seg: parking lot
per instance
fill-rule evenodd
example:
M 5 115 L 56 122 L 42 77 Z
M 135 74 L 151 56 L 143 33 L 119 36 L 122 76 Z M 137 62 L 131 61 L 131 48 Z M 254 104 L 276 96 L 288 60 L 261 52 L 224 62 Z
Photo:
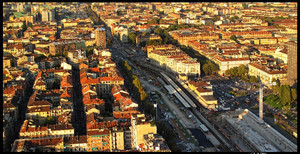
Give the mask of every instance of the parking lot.
M 209 80 L 213 88 L 214 95 L 218 101 L 219 109 L 228 110 L 240 108 L 249 109 L 259 103 L 258 102 L 257 99 L 259 94 L 258 92 L 258 88 L 255 88 L 249 83 L 244 82 L 240 80 L 234 79 L 219 78 L 215 79 Z M 269 93 L 271 91 L 264 88 L 264 95 L 265 95 Z M 231 92 L 235 92 L 241 94 L 236 96 L 235 95 L 228 93 Z

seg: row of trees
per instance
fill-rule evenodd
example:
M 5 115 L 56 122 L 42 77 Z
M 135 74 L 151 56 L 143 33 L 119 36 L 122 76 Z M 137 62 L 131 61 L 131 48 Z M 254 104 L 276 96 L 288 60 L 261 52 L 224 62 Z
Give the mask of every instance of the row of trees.
M 281 100 L 281 104 L 282 102 L 284 106 L 292 107 L 292 102 L 294 102 L 297 98 L 297 90 L 294 88 L 292 88 L 288 85 L 281 85 L 279 80 L 272 80 L 276 82 L 276 85 L 271 86 L 271 88 L 274 94 L 280 97 Z
M 208 75 L 216 74 L 219 70 L 219 66 L 216 64 L 212 62 L 204 56 L 194 50 L 190 47 L 188 47 L 184 45 L 180 45 L 180 49 L 184 51 L 186 53 L 191 57 L 193 58 L 197 58 L 197 61 L 200 62 L 201 66 L 201 73 L 205 73 L 203 74 Z
M 215 64 L 208 60 L 206 64 L 205 62 L 202 66 L 202 69 L 205 74 L 207 75 L 211 75 L 217 73 L 218 69 L 219 71 L 219 66 Z
M 225 71 L 225 75 L 233 77 L 233 78 L 237 78 L 238 77 L 244 81 L 247 82 L 253 83 L 258 82 L 258 78 L 257 77 L 248 75 L 247 71 L 248 73 L 248 71 L 245 65 L 241 64 L 241 65 L 238 66 L 240 67 L 234 67 L 229 69 Z
M 169 44 L 178 45 L 178 41 L 174 39 L 168 33 L 169 31 L 178 30 L 184 28 L 189 28 L 193 27 L 196 28 L 200 28 L 201 26 L 202 25 L 184 24 L 173 24 L 175 25 L 170 25 L 168 28 L 164 29 L 157 27 L 154 31 L 155 34 L 159 35 L 162 39 L 162 41 L 149 41 L 144 44 L 146 45 L 151 44 L 155 44 L 155 43 L 159 45 L 160 44 Z M 130 43 L 135 44 L 136 42 L 136 33 L 134 32 L 130 32 L 128 35 L 129 41 Z M 153 18 L 147 23 L 150 24 L 159 24 L 163 22 L 163 19 Z
M 91 6 L 89 6 L 85 8 L 85 13 L 86 11 L 88 15 L 94 23 L 96 25 L 100 25 L 101 23 L 101 21 L 97 15 L 91 8 Z
M 138 102 L 140 102 L 139 105 L 143 110 L 146 114 L 149 114 L 153 116 L 155 115 L 155 110 L 153 104 L 148 100 L 148 96 L 147 94 L 141 85 L 141 83 L 136 75 L 134 75 L 130 66 L 127 61 L 122 61 L 119 63 L 128 79 L 133 93 L 134 94 L 137 96 Z
M 160 27 L 155 29 L 154 33 L 161 36 L 163 40 L 162 42 L 165 44 L 172 44 L 180 47 L 180 49 L 184 51 L 186 53 L 191 57 L 193 58 L 197 58 L 197 61 L 202 65 L 201 70 L 203 74 L 210 75 L 216 73 L 219 69 L 218 65 L 215 64 L 210 61 L 204 56 L 195 51 L 190 47 L 188 47 L 184 45 L 179 45 L 178 41 L 176 40 L 171 36 L 170 36 L 168 32 L 170 31 L 177 30 L 184 28 L 191 28 L 191 27 L 195 28 L 199 28 L 203 25 L 184 24 L 177 24 L 169 26 L 167 29 L 161 29 Z
M 230 22 L 234 22 L 232 21 L 239 19 L 239 17 L 235 15 L 236 16 L 233 16 L 229 18 Z
M 136 43 L 136 36 L 135 32 L 130 32 L 128 33 L 128 37 L 129 43 L 130 43 L 135 45 Z
M 241 65 L 238 66 L 240 67 L 234 67 L 227 70 L 225 72 L 226 75 L 237 77 L 241 77 L 241 76 L 246 74 L 247 73 L 247 69 L 245 65 L 241 64 Z
M 182 50 L 186 53 L 191 57 L 193 58 L 197 58 L 197 61 L 202 65 L 201 70 L 203 74 L 210 75 L 216 73 L 219 69 L 218 65 L 215 64 L 210 61 L 204 56 L 195 51 L 190 47 L 188 47 L 184 45 L 179 45 L 178 41 L 173 38 L 173 37 L 169 35 L 169 31 L 178 30 L 184 28 L 189 28 L 193 27 L 196 28 L 200 28 L 201 26 L 202 25 L 184 24 L 176 24 L 174 25 L 170 25 L 168 28 L 164 29 L 157 27 L 154 31 L 155 34 L 159 35 L 162 39 L 163 40 L 150 40 L 145 42 L 141 42 L 140 45 L 141 46 L 143 47 L 149 45 L 155 45 L 172 44 L 176 46 L 179 46 L 181 50 Z M 135 44 L 136 42 L 136 36 L 135 32 L 130 32 L 128 36 L 129 40 L 130 43 Z M 154 22 L 161 21 L 156 18 L 154 18 L 150 21 L 152 22 Z
M 155 18 L 151 19 L 151 20 L 146 23 L 148 24 L 161 24 L 165 21 L 163 19 Z

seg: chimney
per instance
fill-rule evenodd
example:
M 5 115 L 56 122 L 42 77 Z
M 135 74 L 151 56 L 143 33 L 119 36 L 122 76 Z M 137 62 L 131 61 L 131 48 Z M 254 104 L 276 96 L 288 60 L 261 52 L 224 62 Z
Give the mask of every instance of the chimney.
M 259 96 L 259 114 L 260 122 L 263 123 L 264 122 L 263 119 L 263 92 L 262 83 L 260 83 Z

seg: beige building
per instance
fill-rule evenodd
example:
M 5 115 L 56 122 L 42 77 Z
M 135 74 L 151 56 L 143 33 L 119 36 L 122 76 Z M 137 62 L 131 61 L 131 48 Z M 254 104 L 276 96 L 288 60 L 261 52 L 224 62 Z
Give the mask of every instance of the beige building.
M 86 135 L 82 135 L 82 136 L 64 137 L 64 152 L 86 152 L 88 149 L 87 137 Z
M 282 69 L 281 70 L 275 69 L 269 68 L 271 67 L 264 66 L 258 63 L 256 63 L 252 62 L 254 63 L 249 63 L 248 68 L 249 68 L 249 72 L 248 72 L 250 76 L 254 76 L 259 77 L 262 83 L 267 86 L 270 86 L 271 83 L 273 78 L 276 79 L 283 80 L 284 78 L 287 74 L 286 70 Z
M 3 68 L 10 68 L 11 66 L 11 59 L 7 57 L 4 58 L 3 56 Z
M 144 136 L 144 144 L 142 148 L 142 151 L 145 152 L 171 152 L 171 151 L 168 146 L 164 139 L 165 138 L 163 138 L 157 134 L 147 134 L 145 135 Z
M 67 136 L 69 137 L 74 136 L 74 129 L 72 125 L 70 124 L 55 124 L 53 125 L 49 125 L 48 127 L 49 131 L 49 135 L 55 137 L 62 137 Z
M 124 133 L 123 129 L 118 129 L 120 130 L 114 129 L 113 128 L 112 135 L 112 149 L 116 151 L 120 151 L 125 149 L 124 137 Z
M 225 71 L 231 68 L 236 67 L 237 67 L 242 64 L 246 66 L 250 63 L 250 59 L 246 57 L 247 58 L 224 58 L 217 55 L 216 55 L 211 59 L 219 66 L 220 70 L 218 73 L 221 75 L 225 74 Z
M 150 133 L 155 134 L 157 133 L 156 126 L 151 124 L 152 123 L 146 122 L 145 114 L 133 114 L 135 115 L 131 115 L 131 128 L 132 148 L 135 149 L 141 149 L 140 146 L 144 144 L 144 135 L 146 135 Z
M 50 138 L 32 139 L 19 139 L 15 140 L 12 146 L 12 152 L 35 152 L 38 150 L 40 150 L 42 152 L 63 152 L 64 150 L 64 142 L 62 137 L 57 137 L 59 138 Z M 31 145 L 32 146 L 27 146 L 27 145 Z
M 109 129 L 105 129 L 99 130 L 101 129 L 94 129 L 96 130 L 91 130 L 87 131 L 88 139 L 87 137 L 88 146 L 88 150 L 89 152 L 92 151 L 94 152 L 99 151 L 111 152 L 112 150 L 112 142 L 111 131 Z
M 195 59 L 193 59 L 181 50 L 172 45 L 160 45 L 158 46 L 151 46 L 147 47 L 148 58 L 152 59 L 151 60 L 151 63 L 158 66 L 175 73 L 188 76 L 195 76 L 200 75 L 201 71 L 200 70 L 200 63 Z
M 288 55 L 287 50 L 286 48 L 282 47 L 278 47 L 275 51 L 275 53 L 273 55 L 274 58 L 278 60 L 277 61 L 278 63 L 282 63 L 282 62 L 286 64 L 287 64 Z
M 21 21 L 11 21 L 7 22 L 7 27 L 20 27 L 20 29 L 23 25 L 23 22 Z
M 209 82 L 195 81 L 189 81 L 188 83 L 188 87 L 197 94 L 198 98 L 199 99 L 201 104 L 206 107 L 210 109 L 215 109 L 217 106 L 217 100 L 213 95 L 212 86 Z

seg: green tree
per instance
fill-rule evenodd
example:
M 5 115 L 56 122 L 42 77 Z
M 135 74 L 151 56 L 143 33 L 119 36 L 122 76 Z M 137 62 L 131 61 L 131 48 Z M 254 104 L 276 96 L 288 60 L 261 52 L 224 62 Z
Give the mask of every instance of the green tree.
M 148 95 L 147 94 L 143 89 L 140 95 L 140 98 L 142 101 L 146 99 Z
M 291 94 L 292 100 L 293 101 L 297 99 L 297 89 L 292 88 L 291 90 Z
M 247 69 L 245 65 L 241 64 L 240 66 L 239 64 L 238 71 L 238 75 L 241 76 L 247 73 Z
M 209 75 L 211 73 L 211 69 L 209 65 L 210 64 L 205 63 L 202 68 L 203 72 L 207 75 Z
M 283 113 L 288 115 L 291 114 L 291 106 L 289 105 L 284 105 L 282 108 Z
M 23 32 L 27 30 L 27 26 L 25 22 L 23 22 L 23 25 L 21 27 Z
M 249 80 L 249 76 L 245 74 L 241 76 L 240 76 L 243 81 L 247 82 Z
M 159 24 L 162 24 L 164 21 L 165 20 L 161 19 L 159 20 Z
M 143 42 L 140 42 L 139 46 L 144 47 L 146 46 L 146 41 L 141 41 Z
M 248 7 L 249 6 L 245 3 L 242 3 L 243 9 L 247 9 Z
M 51 125 L 56 124 L 56 118 L 53 116 L 49 116 L 51 117 L 47 117 L 44 122 L 43 125 Z
M 239 68 L 238 67 L 235 67 L 231 68 L 225 71 L 225 72 L 226 75 L 230 75 L 234 77 L 240 76 L 239 75 L 238 71 L 239 73 Z
M 234 35 L 233 35 L 229 38 L 232 40 L 236 41 L 237 39 L 238 38 Z
M 69 51 L 65 50 L 63 52 L 63 57 L 67 58 L 68 56 L 68 52 Z
M 232 22 L 236 19 L 239 19 L 239 17 L 235 15 L 235 16 L 229 18 L 230 22 Z
M 159 40 L 150 40 L 145 43 L 148 45 L 162 45 L 162 40 L 161 39 Z
M 289 86 L 287 85 L 281 85 L 279 89 L 279 96 L 281 99 L 281 103 L 282 101 L 283 105 L 290 105 L 291 99 L 291 91 Z
M 206 62 L 208 63 L 203 64 L 202 71 L 203 69 L 203 71 L 206 75 L 210 75 L 214 73 L 219 70 L 218 66 L 210 61 Z
M 217 72 L 218 70 L 219 72 L 219 66 L 218 65 L 213 63 L 209 61 L 208 63 L 212 70 L 211 74 L 212 72 L 212 74 Z
M 122 15 L 122 11 L 119 11 L 118 9 L 117 14 L 118 16 Z
M 218 21 L 220 18 L 221 17 L 213 17 L 212 20 L 214 22 Z
M 277 78 L 277 81 L 274 77 L 272 80 L 272 84 L 274 82 L 276 82 L 276 85 L 272 85 L 271 88 L 273 92 L 273 94 L 278 94 L 280 86 L 280 82 Z
M 146 23 L 148 24 L 158 24 L 159 20 L 158 22 L 159 19 L 158 18 L 155 18 L 151 19 L 151 20 Z
M 129 38 L 130 43 L 135 44 L 136 44 L 136 34 L 134 32 L 130 32 L 128 35 L 128 40 Z
M 131 71 L 131 68 L 128 63 L 126 59 L 124 62 L 124 65 L 127 71 Z
M 225 76 L 226 75 L 228 76 L 232 74 L 231 71 L 231 69 L 227 69 L 225 72 Z
M 112 45 L 110 44 L 112 44 L 110 39 L 108 37 L 107 39 L 107 45 L 110 46 Z
M 93 52 L 94 48 L 87 48 L 86 53 L 87 57 L 93 54 Z
M 258 80 L 257 77 L 253 76 L 250 76 L 249 81 L 250 83 L 254 83 L 259 81 Z
M 156 34 L 162 36 L 164 34 L 163 31 L 164 33 L 163 29 L 162 29 L 159 27 L 155 29 L 154 32 Z

